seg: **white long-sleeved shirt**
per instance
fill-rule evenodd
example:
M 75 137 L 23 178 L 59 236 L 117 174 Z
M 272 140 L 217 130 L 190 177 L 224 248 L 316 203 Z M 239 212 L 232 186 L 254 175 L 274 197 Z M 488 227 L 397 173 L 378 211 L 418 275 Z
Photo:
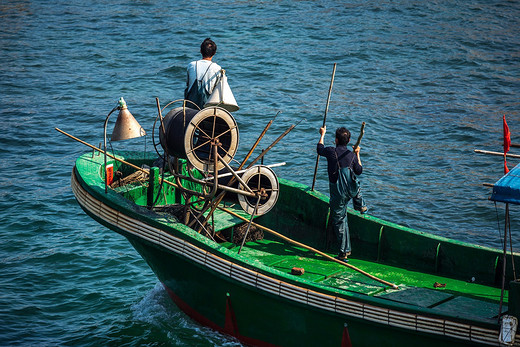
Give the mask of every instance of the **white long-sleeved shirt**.
M 211 61 L 202 59 L 200 60 L 191 62 L 188 66 L 187 71 L 187 89 L 191 88 L 196 79 L 201 80 L 207 92 L 211 94 L 214 88 L 220 77 L 220 73 L 221 67 L 217 64 Z

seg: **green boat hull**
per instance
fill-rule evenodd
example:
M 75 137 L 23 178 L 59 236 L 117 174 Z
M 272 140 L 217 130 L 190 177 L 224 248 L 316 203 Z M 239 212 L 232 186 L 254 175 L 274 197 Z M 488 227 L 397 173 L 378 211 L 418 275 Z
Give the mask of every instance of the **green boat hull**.
M 129 238 L 130 242 L 146 261 L 163 284 L 171 298 L 182 310 L 199 323 L 234 337 L 247 344 L 253 345 L 304 346 L 345 346 L 350 344 L 354 346 L 438 346 L 440 342 L 445 346 L 459 346 L 467 344 L 457 340 L 400 330 L 361 319 L 347 318 L 343 315 L 286 300 L 276 295 L 270 295 L 258 289 L 240 285 L 233 281 L 197 266 L 193 263 L 182 258 L 160 250 L 139 240 Z
M 382 284 L 345 270 L 340 265 L 326 261 L 304 249 L 289 246 L 269 237 L 262 241 L 247 243 L 242 254 L 237 254 L 237 247 L 228 243 L 218 244 L 181 224 L 169 221 L 145 208 L 139 201 L 147 190 L 139 188 L 122 194 L 112 191 L 105 194 L 100 160 L 86 155 L 78 159 L 72 178 L 72 187 L 80 206 L 95 220 L 126 237 L 158 277 L 175 303 L 197 322 L 234 337 L 249 345 L 397 346 L 408 345 L 497 345 L 500 326 L 497 319 L 499 290 L 497 274 L 502 267 L 500 251 L 493 249 L 475 246 L 427 234 L 352 212 L 349 220 L 355 252 L 351 261 L 399 284 L 401 290 L 395 291 Z M 308 187 L 286 180 L 280 180 L 280 198 L 275 209 L 257 220 L 259 224 L 281 231 L 287 236 L 326 251 L 334 250 L 334 240 L 327 235 L 328 200 L 322 194 L 309 191 Z M 291 274 L 291 267 L 305 267 L 305 273 L 302 277 Z M 433 289 L 433 280 L 442 280 L 447 289 Z

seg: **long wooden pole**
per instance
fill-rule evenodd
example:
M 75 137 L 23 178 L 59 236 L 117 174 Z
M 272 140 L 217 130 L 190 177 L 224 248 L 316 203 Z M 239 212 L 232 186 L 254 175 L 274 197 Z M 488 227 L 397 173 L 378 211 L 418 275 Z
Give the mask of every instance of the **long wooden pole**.
M 322 127 L 325 127 L 326 123 L 326 119 L 328 111 L 333 84 L 335 75 L 336 67 L 336 63 L 334 63 L 332 75 L 329 89 L 328 94 L 326 106 L 324 114 L 323 123 Z M 317 172 L 319 164 L 319 155 L 317 155 L 312 185 L 311 190 L 314 191 L 315 183 L 316 182 Z
M 70 138 L 83 144 L 105 155 L 105 151 L 90 144 L 78 138 L 77 138 L 70 134 L 58 128 L 55 128 L 55 130 L 69 137 Z M 111 158 L 122 163 L 131 167 L 139 171 L 149 174 L 149 171 L 141 168 L 133 164 L 121 159 L 114 156 L 106 152 L 106 156 Z M 176 185 L 170 182 L 168 183 L 170 183 L 175 186 L 177 186 Z
M 396 285 L 378 278 L 363 271 L 349 264 L 342 261 L 336 259 L 322 252 L 286 237 L 270 229 L 253 222 L 250 223 L 263 230 L 279 237 L 287 241 L 296 245 L 307 249 L 323 256 L 328 259 L 339 263 L 357 271 L 375 280 L 392 287 L 398 289 Z M 54 128 L 59 132 L 93 149 L 102 153 L 106 152 L 92 145 L 73 136 L 58 128 Z M 110 154 L 106 153 L 107 156 L 113 159 L 131 167 L 137 170 L 144 172 L 148 174 L 150 172 L 124 160 L 118 158 Z M 218 207 L 220 209 L 238 218 L 247 222 L 251 222 L 245 218 L 229 210 L 224 208 Z M 171 182 L 165 180 L 164 182 L 173 186 L 178 187 L 177 185 Z
M 265 231 L 299 247 L 301 247 L 318 254 L 326 258 L 327 259 L 348 267 L 370 278 L 386 285 L 390 286 L 395 289 L 399 289 L 397 285 L 394 284 L 381 279 L 366 272 L 352 265 L 340 260 L 334 258 L 325 253 L 306 245 L 291 239 L 273 230 L 253 222 L 251 224 Z M 232 211 L 222 207 L 217 207 L 221 210 L 248 223 L 251 221 L 241 216 Z
M 257 162 L 264 157 L 267 152 L 269 151 L 282 139 L 298 125 L 301 121 L 299 123 L 291 125 L 287 130 L 286 130 L 274 141 L 264 150 L 263 150 L 261 154 L 250 163 L 247 168 L 249 168 L 253 166 Z
M 353 147 L 354 149 L 358 147 L 359 147 L 360 144 L 363 136 L 364 135 L 365 123 L 366 122 L 362 122 L 361 131 L 360 129 L 360 134 L 354 146 Z
M 271 119 L 265 127 L 261 134 L 259 136 L 242 162 L 239 167 L 238 170 L 242 169 L 256 148 L 262 138 L 263 138 L 267 131 L 270 127 L 275 119 L 281 111 L 278 111 L 275 116 Z
M 218 184 L 216 188 L 236 194 L 240 194 L 251 197 L 256 197 L 256 195 L 242 190 Z M 105 151 L 94 146 L 80 139 L 73 136 L 58 128 L 54 128 L 59 132 L 67 136 L 72 139 L 81 143 L 105 155 Z M 116 157 L 108 153 L 106 153 L 106 156 L 131 167 L 139 171 L 149 174 L 149 170 L 142 168 L 131 163 Z M 176 184 L 167 180 L 163 180 L 160 176 L 158 181 L 165 183 L 174 187 L 178 188 L 180 187 Z M 186 179 L 190 179 L 187 176 Z
M 498 152 L 482 150 L 475 149 L 474 152 L 477 153 L 484 154 L 488 154 L 498 156 L 504 156 L 504 153 L 502 152 Z M 520 155 L 513 154 L 507 153 L 506 156 L 512 158 L 520 158 Z

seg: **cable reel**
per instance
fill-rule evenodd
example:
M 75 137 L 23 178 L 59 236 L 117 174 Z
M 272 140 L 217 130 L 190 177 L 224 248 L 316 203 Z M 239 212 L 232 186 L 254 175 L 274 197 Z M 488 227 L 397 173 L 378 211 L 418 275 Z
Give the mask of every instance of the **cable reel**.
M 279 184 L 278 179 L 274 171 L 269 167 L 262 165 L 254 166 L 246 170 L 241 177 L 243 182 L 258 196 L 256 197 L 251 197 L 238 194 L 238 200 L 240 205 L 244 211 L 251 215 L 262 215 L 268 212 L 273 208 L 277 201 L 279 193 Z M 239 184 L 239 189 L 246 190 L 246 188 L 241 184 Z
M 232 115 L 224 109 L 219 107 L 208 107 L 200 111 L 184 107 L 177 107 L 168 112 L 164 118 L 163 122 L 165 131 L 160 130 L 160 142 L 163 148 L 167 150 L 169 154 L 181 158 L 187 159 L 192 166 L 203 172 L 210 172 L 214 170 L 214 160 L 212 150 L 212 144 L 218 143 L 218 154 L 221 158 L 217 165 L 217 171 L 225 167 L 221 160 L 230 163 L 237 151 L 239 136 L 237 123 Z
M 182 107 L 176 107 L 172 109 L 162 118 L 162 113 L 166 108 L 180 100 L 172 101 L 161 110 L 157 99 L 159 114 L 156 124 L 160 118 L 159 131 L 159 143 L 166 154 L 162 157 L 175 158 L 175 165 L 171 165 L 170 159 L 167 160 L 170 171 L 175 177 L 175 181 L 186 201 L 194 200 L 185 206 L 185 222 L 190 228 L 199 225 L 202 229 L 223 197 L 215 196 L 217 190 L 226 191 L 237 196 L 241 208 L 247 213 L 253 216 L 263 215 L 271 210 L 277 202 L 279 191 L 279 183 L 275 172 L 267 166 L 257 165 L 242 171 L 236 171 L 228 164 L 233 160 L 238 148 L 239 134 L 237 122 L 228 110 L 217 106 L 212 106 L 199 110 L 186 107 L 185 100 Z M 229 183 L 219 182 L 219 177 L 224 168 L 235 177 Z M 186 159 L 189 168 L 186 174 L 178 165 L 178 158 Z M 196 191 L 190 183 L 203 186 L 202 192 Z M 195 169 L 203 176 L 192 175 L 190 169 Z M 202 215 L 211 208 L 211 212 L 207 216 Z M 238 181 L 238 187 L 231 182 Z M 197 208 L 198 204 L 202 204 L 203 208 Z M 279 139 L 268 148 L 270 149 Z M 157 144 L 153 143 L 157 151 Z M 212 188 L 209 192 L 205 188 Z M 254 150 L 256 143 L 250 151 Z M 259 157 L 252 162 L 257 161 Z

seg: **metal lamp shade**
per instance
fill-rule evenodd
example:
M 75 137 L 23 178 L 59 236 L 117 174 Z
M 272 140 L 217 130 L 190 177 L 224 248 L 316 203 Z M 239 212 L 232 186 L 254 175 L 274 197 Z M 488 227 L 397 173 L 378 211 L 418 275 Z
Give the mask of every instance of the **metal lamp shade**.
M 123 140 L 140 137 L 147 134 L 137 121 L 126 107 L 123 107 L 120 111 L 113 130 L 111 137 L 111 141 L 116 141 Z
M 212 106 L 217 106 L 223 108 L 229 112 L 233 112 L 239 110 L 239 106 L 238 106 L 234 96 L 228 83 L 224 68 L 221 71 L 221 79 L 219 83 L 215 87 L 207 102 L 204 106 L 204 108 Z

